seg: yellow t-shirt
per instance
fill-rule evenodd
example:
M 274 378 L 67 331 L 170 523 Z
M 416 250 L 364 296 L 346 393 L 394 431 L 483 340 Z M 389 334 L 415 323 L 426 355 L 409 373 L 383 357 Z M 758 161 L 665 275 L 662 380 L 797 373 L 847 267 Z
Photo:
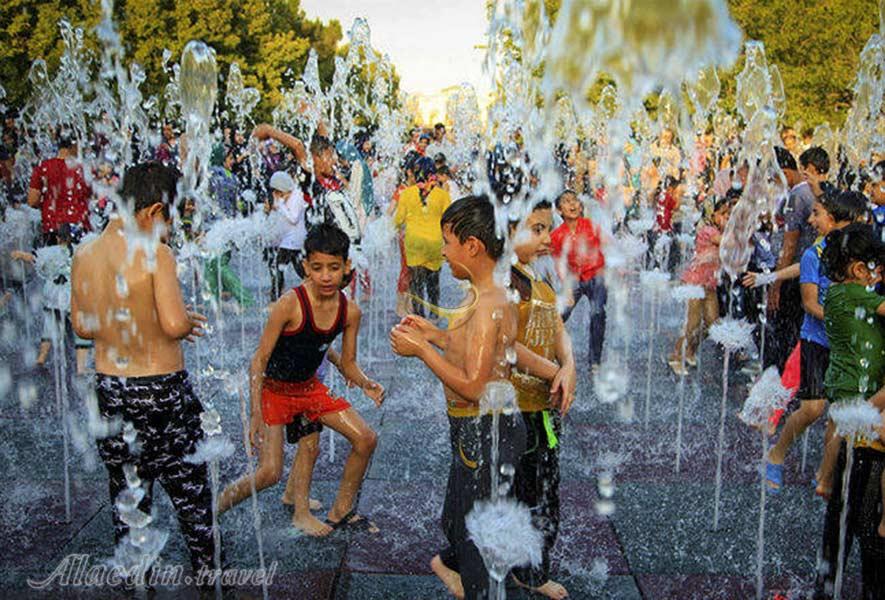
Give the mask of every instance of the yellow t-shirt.
M 423 204 L 417 186 L 412 186 L 403 190 L 400 194 L 394 220 L 396 226 L 405 226 L 404 243 L 407 267 L 422 267 L 432 270 L 440 270 L 442 263 L 442 249 L 443 241 L 440 223 L 441 216 L 451 203 L 449 193 L 438 187 L 433 188 Z

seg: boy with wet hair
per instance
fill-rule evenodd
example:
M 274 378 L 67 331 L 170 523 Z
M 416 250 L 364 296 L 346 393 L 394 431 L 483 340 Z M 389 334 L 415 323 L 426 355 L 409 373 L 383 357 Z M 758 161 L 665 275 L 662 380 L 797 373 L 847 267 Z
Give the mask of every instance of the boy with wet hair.
M 557 262 L 557 270 L 561 279 L 574 281 L 571 302 L 563 311 L 563 321 L 567 321 L 575 307 L 582 297 L 586 297 L 590 306 L 588 359 L 592 369 L 597 369 L 602 359 L 606 322 L 607 290 L 605 286 L 603 272 L 605 262 L 601 247 L 602 243 L 598 227 L 588 218 L 584 216 L 584 206 L 575 191 L 566 188 L 556 199 L 555 206 L 563 220 L 562 224 L 551 233 L 550 249 Z
M 352 245 L 358 246 L 361 238 L 360 224 L 352 200 L 347 194 L 346 184 L 338 178 L 335 169 L 337 161 L 334 144 L 325 135 L 325 126 L 321 123 L 307 149 L 301 140 L 267 124 L 260 124 L 253 130 L 253 136 L 260 140 L 273 139 L 289 149 L 294 155 L 300 171 L 297 176 L 309 207 L 306 212 L 308 229 L 315 224 L 324 223 L 336 226 L 347 234 Z
M 309 231 L 304 244 L 305 283 L 285 294 L 273 304 L 258 347 L 252 359 L 250 370 L 251 414 L 250 441 L 260 452 L 258 468 L 254 475 L 254 488 L 261 490 L 277 483 L 282 476 L 284 427 L 303 415 L 311 422 L 330 427 L 348 439 L 351 447 L 337 495 L 324 524 L 310 513 L 309 492 L 313 470 L 318 454 L 318 432 L 311 433 L 301 441 L 295 461 L 293 526 L 312 536 L 323 536 L 340 527 L 359 526 L 377 534 L 377 528 L 364 517 L 356 513 L 356 502 L 365 472 L 376 445 L 377 435 L 345 399 L 332 397 L 327 387 L 318 380 L 316 373 L 330 345 L 339 335 L 343 335 L 341 351 L 337 366 L 345 378 L 356 385 L 380 407 L 384 394 L 383 387 L 366 376 L 356 362 L 356 349 L 361 313 L 360 308 L 340 291 L 346 275 L 350 270 L 348 255 L 350 243 L 346 234 L 334 226 L 322 224 Z M 251 495 L 253 477 L 247 474 L 226 488 L 218 500 L 220 513 L 227 510 Z
M 177 171 L 158 162 L 147 162 L 130 167 L 123 176 L 122 200 L 131 204 L 131 216 L 113 217 L 100 237 L 81 246 L 74 255 L 72 267 L 71 314 L 74 332 L 82 338 L 94 340 L 98 409 L 103 420 L 121 420 L 134 425 L 140 450 L 135 454 L 120 432 L 98 441 L 99 454 L 107 468 L 116 539 L 119 544 L 130 530 L 120 517 L 114 500 L 127 488 L 123 465 L 133 464 L 146 492 L 138 508 L 150 515 L 153 481 L 159 481 L 174 504 L 195 572 L 212 569 L 215 549 L 212 531 L 212 495 L 206 465 L 186 462 L 203 436 L 200 415 L 204 409 L 190 385 L 180 341 L 202 335 L 203 316 L 188 310 L 183 301 L 173 252 L 165 242 L 170 224 L 170 209 L 176 196 Z
M 527 448 L 521 457 L 514 484 L 517 499 L 531 509 L 533 525 L 544 535 L 541 564 L 537 566 L 514 569 L 514 576 L 518 584 L 548 598 L 560 600 L 569 596 L 565 587 L 550 578 L 550 554 L 558 535 L 560 520 L 559 484 L 560 480 L 559 455 L 562 417 L 567 413 L 573 400 L 576 377 L 571 342 L 557 309 L 556 294 L 550 283 L 537 273 L 533 265 L 537 257 L 550 253 L 553 208 L 548 200 L 535 202 L 530 213 L 520 223 L 512 223 L 510 230 L 516 260 L 511 268 L 511 287 L 519 294 L 517 340 L 532 352 L 562 365 L 562 396 L 559 401 L 552 395 L 550 382 L 514 369 L 511 375 L 527 434 Z
M 491 414 L 480 414 L 480 400 L 488 394 L 514 392 L 509 383 L 511 365 L 507 357 L 517 335 L 516 312 L 504 289 L 495 281 L 494 268 L 504 249 L 504 241 L 496 234 L 494 208 L 486 196 L 469 196 L 452 203 L 442 216 L 443 254 L 455 278 L 468 281 L 472 288 L 467 305 L 451 318 L 447 331 L 440 330 L 423 318 L 408 315 L 390 334 L 392 348 L 396 355 L 420 358 L 443 384 L 450 427 L 451 462 L 441 524 L 450 545 L 432 559 L 431 568 L 456 598 L 479 599 L 488 589 L 488 574 L 476 545 L 469 538 L 465 518 L 474 506 L 475 501 L 491 497 L 490 442 L 493 419 Z M 525 426 L 519 414 L 501 414 L 499 422 L 499 465 L 517 465 L 526 443 Z M 517 346 L 517 362 L 525 371 L 552 380 L 558 371 L 554 365 Z

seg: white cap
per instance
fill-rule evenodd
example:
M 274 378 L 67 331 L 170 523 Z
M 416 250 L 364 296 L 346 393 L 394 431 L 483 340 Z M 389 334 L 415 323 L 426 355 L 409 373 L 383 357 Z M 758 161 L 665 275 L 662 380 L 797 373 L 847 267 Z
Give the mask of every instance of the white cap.
M 295 183 L 292 177 L 285 171 L 278 171 L 273 173 L 270 180 L 270 187 L 272 190 L 276 190 L 287 193 L 292 191 L 295 187 Z

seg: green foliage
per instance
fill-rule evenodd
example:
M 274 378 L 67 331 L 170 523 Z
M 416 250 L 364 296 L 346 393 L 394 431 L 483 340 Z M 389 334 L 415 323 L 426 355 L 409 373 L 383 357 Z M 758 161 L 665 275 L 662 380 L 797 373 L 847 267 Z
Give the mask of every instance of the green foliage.
M 852 87 L 858 68 L 859 55 L 869 37 L 877 30 L 879 17 L 875 0 L 819 0 L 807 3 L 797 3 L 792 0 L 728 0 L 731 15 L 744 31 L 746 39 L 755 39 L 764 43 L 769 64 L 777 64 L 782 76 L 787 102 L 786 123 L 793 124 L 801 122 L 806 129 L 827 121 L 834 126 L 842 126 L 853 97 Z M 744 66 L 741 56 L 733 72 L 722 75 L 723 95 L 733 106 L 736 76 Z
M 783 121 L 793 125 L 801 123 L 803 128 L 810 128 L 828 121 L 833 127 L 842 126 L 853 97 L 852 87 L 858 68 L 859 55 L 869 37 L 877 30 L 879 17 L 876 0 L 817 0 L 813 2 L 797 2 L 793 0 L 727 0 L 731 15 L 745 33 L 745 39 L 763 41 L 769 64 L 776 64 L 781 72 L 787 101 L 787 111 Z M 735 77 L 743 67 L 743 54 L 730 72 L 720 72 L 722 102 L 727 109 L 734 109 Z M 544 0 L 547 13 L 555 16 L 563 0 Z M 604 75 L 588 96 L 594 99 L 607 81 Z M 653 108 L 657 101 L 653 97 L 646 102 Z
M 292 83 L 304 70 L 310 48 L 316 49 L 321 81 L 326 85 L 331 83 L 338 43 L 342 38 L 341 24 L 335 20 L 325 23 L 307 18 L 300 6 L 299 0 L 190 0 L 186 2 L 171 0 L 117 0 L 114 11 L 114 19 L 126 51 L 126 60 L 140 63 L 148 75 L 142 90 L 145 97 L 155 93 L 159 99 L 169 78 L 162 65 L 164 48 L 170 50 L 174 61 L 178 60 L 185 45 L 192 39 L 200 39 L 215 49 L 220 72 L 225 76 L 231 63 L 238 62 L 243 73 L 245 85 L 257 88 L 263 97 L 256 116 L 266 117 L 272 107 L 279 102 L 281 87 Z M 33 60 L 43 57 L 52 73 L 63 50 L 57 22 L 63 18 L 86 33 L 87 47 L 97 53 L 99 49 L 93 30 L 101 19 L 100 3 L 93 0 L 1 0 L 0 5 L 0 80 L 6 89 L 9 104 L 22 105 L 30 93 L 27 75 Z

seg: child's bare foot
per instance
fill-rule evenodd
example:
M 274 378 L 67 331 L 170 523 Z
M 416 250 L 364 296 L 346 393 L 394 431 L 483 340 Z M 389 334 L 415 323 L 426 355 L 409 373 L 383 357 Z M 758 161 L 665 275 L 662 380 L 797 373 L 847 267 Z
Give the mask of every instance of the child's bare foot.
M 534 592 L 555 600 L 561 600 L 568 597 L 568 593 L 565 587 L 558 583 L 552 580 L 549 580 L 538 588 L 534 588 Z
M 328 535 L 332 532 L 332 528 L 315 517 L 311 513 L 302 517 L 293 514 L 292 523 L 293 527 L 312 537 L 324 537 Z
M 309 502 L 309 509 L 312 511 L 318 511 L 322 509 L 322 503 L 318 500 L 310 497 Z M 281 501 L 284 505 L 294 506 L 295 502 L 293 497 L 287 492 L 284 492 Z
M 879 536 L 881 537 L 885 537 L 885 514 L 883 514 L 883 518 L 878 527 L 877 531 Z
M 463 600 L 465 596 L 463 587 L 459 573 L 455 572 L 444 565 L 439 555 L 435 555 L 431 561 L 430 565 L 433 571 L 436 575 L 444 584 L 450 593 L 459 600 Z
M 556 600 L 562 600 L 569 597 L 568 593 L 565 587 L 559 583 L 552 580 L 548 580 L 542 585 L 538 587 L 532 587 L 520 581 L 517 577 L 513 576 L 513 578 L 517 585 L 521 587 L 529 590 L 536 594 Z

